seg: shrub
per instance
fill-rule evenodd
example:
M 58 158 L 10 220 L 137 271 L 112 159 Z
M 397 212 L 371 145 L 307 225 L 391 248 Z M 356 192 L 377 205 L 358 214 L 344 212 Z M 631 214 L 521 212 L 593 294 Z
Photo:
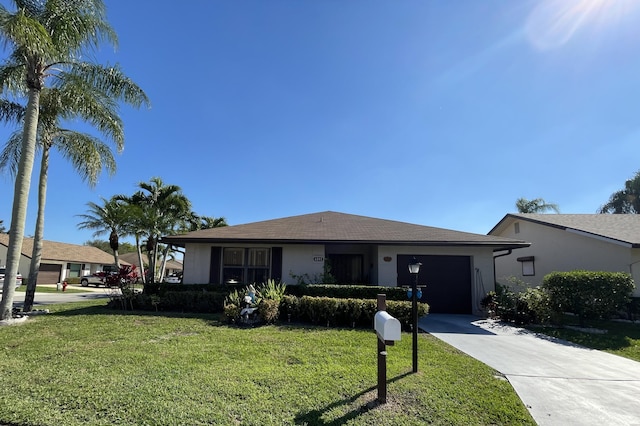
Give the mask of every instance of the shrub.
M 275 300 L 275 301 L 279 302 L 285 294 L 287 288 L 286 284 L 281 282 L 277 282 L 272 279 L 268 279 L 267 283 L 263 283 L 258 289 L 258 292 L 263 299 Z
M 514 286 L 521 287 L 523 291 L 515 292 L 510 287 L 496 283 L 496 290 L 488 293 L 481 302 L 481 305 L 488 311 L 489 317 L 521 325 L 531 323 L 547 323 L 552 317 L 552 311 L 550 305 L 548 293 L 539 287 L 531 288 L 526 288 L 524 283 L 513 278 L 510 281 Z
M 358 299 L 377 299 L 377 294 L 385 294 L 388 301 L 391 300 L 403 301 L 407 300 L 407 289 L 400 287 L 370 286 L 366 285 L 349 285 L 327 284 L 314 284 L 310 285 L 293 285 L 287 287 L 287 294 L 294 295 L 300 297 L 305 296 L 338 298 L 347 299 L 351 298 Z
M 278 319 L 279 315 L 279 308 L 280 302 L 276 300 L 270 299 L 263 299 L 258 306 L 258 313 L 260 317 L 265 323 L 270 324 L 274 322 Z
M 554 272 L 545 276 L 543 280 L 543 287 L 549 294 L 551 307 L 556 313 L 569 312 L 577 315 L 582 326 L 586 319 L 603 318 L 609 318 L 618 311 L 624 309 L 629 302 L 631 293 L 634 287 L 633 281 L 630 274 L 618 272 L 601 272 L 580 270 L 569 272 Z

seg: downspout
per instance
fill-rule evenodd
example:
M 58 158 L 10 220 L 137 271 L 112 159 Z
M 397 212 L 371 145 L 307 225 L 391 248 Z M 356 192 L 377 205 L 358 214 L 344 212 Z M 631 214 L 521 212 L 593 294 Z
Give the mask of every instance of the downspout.
M 493 273 L 494 283 L 494 287 L 495 289 L 496 277 L 496 266 L 495 259 L 512 254 L 513 249 L 507 249 L 507 253 L 497 255 L 493 256 Z M 494 254 L 495 252 L 496 251 L 501 251 L 505 249 L 500 249 L 498 250 L 494 250 Z

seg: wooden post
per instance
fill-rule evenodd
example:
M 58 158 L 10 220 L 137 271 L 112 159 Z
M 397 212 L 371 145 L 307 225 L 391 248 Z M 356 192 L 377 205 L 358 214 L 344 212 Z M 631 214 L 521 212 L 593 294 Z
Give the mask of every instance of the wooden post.
M 378 395 L 377 399 L 379 403 L 383 404 L 387 402 L 387 395 L 386 360 L 387 354 L 385 341 L 380 338 L 380 336 L 377 336 L 377 347 L 378 357 L 377 355 L 378 377 L 377 387 Z M 386 311 L 386 294 L 377 294 L 377 311 Z

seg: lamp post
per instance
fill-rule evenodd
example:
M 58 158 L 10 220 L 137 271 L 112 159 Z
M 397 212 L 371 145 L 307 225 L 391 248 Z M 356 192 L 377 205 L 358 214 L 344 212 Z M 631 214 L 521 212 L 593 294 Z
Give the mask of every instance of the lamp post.
M 414 256 L 408 265 L 409 273 L 415 276 L 415 278 L 412 284 L 412 340 L 412 357 L 413 373 L 418 372 L 418 356 L 417 352 L 418 334 L 417 292 L 418 276 L 421 264 Z

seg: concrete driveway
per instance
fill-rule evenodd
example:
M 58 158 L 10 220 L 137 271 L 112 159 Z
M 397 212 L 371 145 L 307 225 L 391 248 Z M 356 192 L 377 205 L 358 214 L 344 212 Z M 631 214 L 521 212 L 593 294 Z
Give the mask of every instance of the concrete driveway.
M 508 380 L 539 425 L 640 425 L 640 363 L 600 351 L 588 349 L 566 342 L 533 333 L 523 329 L 505 325 L 495 321 L 464 315 L 430 314 L 420 320 L 420 328 L 502 373 Z

